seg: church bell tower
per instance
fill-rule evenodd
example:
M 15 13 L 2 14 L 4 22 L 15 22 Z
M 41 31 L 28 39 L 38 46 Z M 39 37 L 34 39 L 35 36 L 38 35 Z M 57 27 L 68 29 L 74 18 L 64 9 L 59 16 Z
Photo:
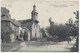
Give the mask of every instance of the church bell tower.
M 33 12 L 32 10 L 31 15 L 33 21 L 38 20 L 38 13 L 36 11 L 36 6 L 34 4 L 33 8 Z
M 32 39 L 36 38 L 35 39 L 38 37 L 39 33 L 38 34 L 39 30 L 39 28 L 38 21 L 39 23 L 38 18 L 38 13 L 36 11 L 36 6 L 34 4 L 33 9 L 31 13 L 32 25 L 31 36 L 32 36 L 31 40 Z

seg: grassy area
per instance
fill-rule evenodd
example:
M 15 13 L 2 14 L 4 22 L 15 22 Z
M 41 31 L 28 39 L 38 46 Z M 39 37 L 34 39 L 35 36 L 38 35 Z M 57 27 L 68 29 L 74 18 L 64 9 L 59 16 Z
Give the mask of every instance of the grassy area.
M 21 41 L 16 41 L 12 43 L 1 43 L 1 51 L 3 52 L 7 52 L 21 43 Z

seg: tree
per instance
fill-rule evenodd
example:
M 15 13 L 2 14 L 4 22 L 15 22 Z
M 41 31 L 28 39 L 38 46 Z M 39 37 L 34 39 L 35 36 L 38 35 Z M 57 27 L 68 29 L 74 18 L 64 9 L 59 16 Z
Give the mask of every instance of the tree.
M 73 26 L 73 22 L 72 18 L 69 18 L 68 23 L 65 24 L 69 27 L 72 27 Z
M 72 32 L 74 31 L 73 26 L 74 26 L 72 18 L 70 18 L 66 24 L 66 25 L 68 29 L 67 28 L 67 33 L 69 37 L 74 35 Z
M 42 36 L 42 38 L 48 37 L 47 36 L 45 33 L 44 28 L 41 28 Z
M 78 33 L 79 29 L 79 11 L 75 11 L 77 12 L 72 12 L 76 15 L 75 19 L 76 17 L 76 20 L 74 24 L 74 28 L 76 33 L 76 38 L 77 36 L 75 45 L 76 46 L 75 50 L 78 51 L 79 51 L 79 46 L 78 48 L 79 44 L 79 31 Z
M 53 23 L 51 16 L 49 19 L 50 26 L 53 26 L 54 25 L 54 21 Z
M 51 34 L 48 36 L 52 36 L 54 38 L 56 35 L 58 38 L 58 40 L 63 40 L 61 41 L 65 40 L 65 39 L 67 35 L 66 31 L 68 30 L 66 26 L 61 24 L 59 24 L 59 25 L 54 23 L 51 18 L 49 20 L 50 26 L 46 28 L 48 33 Z M 71 21 L 70 23 L 72 23 Z

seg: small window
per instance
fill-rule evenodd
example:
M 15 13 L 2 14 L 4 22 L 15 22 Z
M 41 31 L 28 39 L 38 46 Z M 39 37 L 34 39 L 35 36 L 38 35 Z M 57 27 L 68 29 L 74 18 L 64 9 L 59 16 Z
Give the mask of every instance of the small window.
M 2 14 L 1 17 L 4 17 L 6 15 Z

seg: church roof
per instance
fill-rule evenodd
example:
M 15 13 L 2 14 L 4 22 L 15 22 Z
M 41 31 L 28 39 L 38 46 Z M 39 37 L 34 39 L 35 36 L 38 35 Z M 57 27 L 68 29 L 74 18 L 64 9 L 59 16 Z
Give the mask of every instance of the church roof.
M 27 20 L 20 20 L 18 21 L 22 23 L 23 22 L 29 23 L 27 22 L 32 22 L 34 20 L 30 19 L 25 19 Z M 38 22 L 40 21 L 35 20 L 35 22 L 39 23 Z
M 22 23 L 23 22 L 31 22 L 33 20 L 31 19 L 28 19 L 24 20 L 17 20 Z

